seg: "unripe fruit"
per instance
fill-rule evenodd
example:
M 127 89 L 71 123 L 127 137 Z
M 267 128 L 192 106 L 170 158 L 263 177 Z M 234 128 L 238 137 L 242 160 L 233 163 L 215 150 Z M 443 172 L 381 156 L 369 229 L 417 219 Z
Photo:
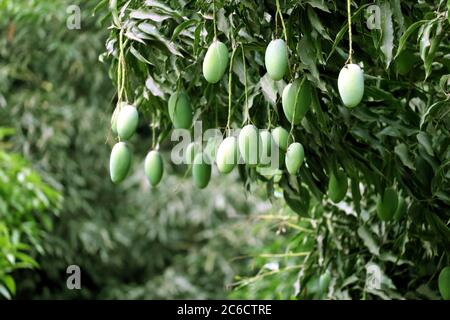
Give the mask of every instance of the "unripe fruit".
M 276 81 L 282 79 L 288 67 L 288 63 L 287 48 L 285 42 L 281 39 L 275 39 L 277 40 L 272 40 L 269 44 L 266 49 L 265 56 L 265 64 L 267 72 L 270 77 L 271 78 Z
M 398 205 L 398 195 L 396 189 L 390 188 L 386 188 L 383 195 L 378 197 L 377 204 L 377 214 L 381 221 L 387 221 L 392 220 L 397 209 Z
M 284 89 L 282 95 L 282 104 L 284 113 L 286 117 L 290 123 L 299 124 L 309 109 L 311 102 L 312 89 L 309 83 L 305 78 L 302 84 L 302 80 L 298 79 L 292 83 L 288 84 Z
M 303 147 L 300 143 L 296 142 L 290 145 L 287 150 L 285 157 L 285 163 L 288 173 L 292 175 L 296 175 L 304 160 L 304 149 Z
M 228 50 L 225 44 L 219 41 L 214 41 L 208 49 L 203 62 L 203 74 L 206 80 L 211 83 L 217 83 L 222 77 L 226 69 L 228 62 L 229 55 Z
M 164 169 L 163 162 L 162 158 L 159 152 L 155 150 L 152 150 L 147 154 L 144 165 L 144 171 L 147 178 L 151 185 L 154 186 L 158 185 L 162 178 Z
M 190 142 L 192 143 L 189 143 L 185 150 L 185 163 L 188 164 L 193 164 L 195 156 L 197 153 L 199 149 L 198 143 L 194 142 Z
M 331 276 L 329 271 L 327 270 L 326 272 L 322 274 L 319 278 L 319 289 L 322 294 L 328 292 L 328 290 L 331 280 Z
M 332 173 L 330 176 L 328 187 L 328 195 L 331 200 L 335 203 L 338 203 L 343 200 L 347 192 L 348 186 L 347 176 L 346 176 L 345 172 L 341 169 L 336 172 L 337 173 Z
M 406 213 L 407 209 L 407 207 L 405 199 L 403 197 L 399 197 L 399 201 L 398 204 L 397 209 L 394 215 L 394 219 L 398 221 L 402 219 Z
M 201 189 L 205 188 L 208 184 L 210 180 L 211 176 L 211 165 L 207 161 L 206 157 L 208 157 L 203 153 L 199 153 L 194 157 L 194 162 L 192 167 L 192 171 L 193 181 L 195 186 Z
M 359 66 L 355 64 L 346 64 L 341 70 L 339 74 L 338 81 L 338 87 L 341 98 L 345 106 L 350 107 L 354 107 L 358 105 L 361 101 L 364 93 L 364 77 L 363 72 Z
M 276 128 L 272 130 L 272 137 L 274 142 L 281 150 L 286 151 L 287 149 L 289 144 L 291 143 L 292 139 L 289 135 L 288 131 L 282 127 L 276 127 Z
M 121 108 L 117 117 L 117 132 L 119 137 L 123 140 L 127 140 L 132 137 L 136 130 L 138 125 L 139 117 L 137 109 L 131 105 L 123 105 Z
M 169 99 L 168 106 L 169 116 L 175 128 L 179 129 L 183 128 L 184 129 L 189 129 L 192 124 L 193 115 L 188 96 L 183 92 L 173 93 Z
M 242 128 L 239 134 L 238 140 L 239 150 L 245 163 L 249 165 L 256 165 L 259 160 L 259 151 L 261 143 L 261 139 L 258 130 L 255 126 L 249 124 Z
M 111 130 L 114 135 L 117 135 L 117 118 L 119 113 L 119 109 L 116 107 L 112 115 L 111 120 Z
M 238 159 L 238 150 L 237 141 L 235 137 L 230 136 L 230 137 L 225 138 L 219 146 L 216 156 L 216 161 L 219 172 L 226 174 L 231 172 L 234 168 L 237 163 Z
M 261 142 L 259 156 L 260 156 L 259 163 L 261 165 L 269 165 L 271 161 L 271 157 L 272 149 L 271 151 L 272 145 L 272 136 L 269 130 L 261 130 L 259 134 L 260 134 L 260 140 Z
M 126 143 L 124 142 L 119 142 L 114 145 L 110 157 L 110 176 L 113 183 L 119 183 L 124 180 L 127 175 L 131 165 L 131 153 Z
M 441 295 L 444 300 L 450 300 L 450 266 L 448 266 L 441 270 L 438 280 L 438 283 L 439 291 Z
M 398 73 L 398 74 L 402 75 L 406 75 L 409 73 L 416 62 L 416 57 L 415 57 L 413 52 L 409 50 L 404 50 L 395 60 L 395 66 Z

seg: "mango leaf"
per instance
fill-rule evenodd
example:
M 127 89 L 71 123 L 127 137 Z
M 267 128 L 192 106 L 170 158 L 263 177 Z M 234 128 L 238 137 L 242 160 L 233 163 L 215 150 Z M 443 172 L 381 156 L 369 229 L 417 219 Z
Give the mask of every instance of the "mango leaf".
M 398 57 L 398 56 L 404 49 L 408 39 L 418 28 L 431 21 L 429 20 L 419 20 L 421 21 L 417 21 L 410 25 L 403 35 L 401 37 L 399 41 L 398 48 L 395 56 L 394 59 Z
M 372 235 L 368 229 L 363 225 L 362 225 L 358 228 L 357 233 L 362 240 L 367 249 L 373 254 L 377 256 L 379 256 L 380 250 L 379 246 L 376 243 Z
M 403 143 L 401 143 L 397 145 L 394 150 L 395 152 L 399 157 L 402 163 L 407 167 L 413 170 L 415 170 L 415 167 L 410 157 L 408 151 L 408 147 Z

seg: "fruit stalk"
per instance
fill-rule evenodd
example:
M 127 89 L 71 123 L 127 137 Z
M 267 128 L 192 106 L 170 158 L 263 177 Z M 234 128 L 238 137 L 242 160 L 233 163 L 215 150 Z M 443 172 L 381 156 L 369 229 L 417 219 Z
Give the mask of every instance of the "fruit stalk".
M 236 47 L 233 47 L 232 55 L 231 56 L 230 61 L 229 72 L 228 77 L 229 75 L 228 84 L 228 114 L 226 128 L 227 134 L 230 129 L 231 115 L 231 109 L 232 89 L 232 71 L 234 58 L 236 50 Z
M 347 0 L 347 9 L 348 23 L 349 41 L 349 55 L 347 63 L 353 64 L 352 63 L 352 55 L 353 51 L 352 46 L 352 30 L 351 25 L 352 21 L 351 16 L 351 0 Z

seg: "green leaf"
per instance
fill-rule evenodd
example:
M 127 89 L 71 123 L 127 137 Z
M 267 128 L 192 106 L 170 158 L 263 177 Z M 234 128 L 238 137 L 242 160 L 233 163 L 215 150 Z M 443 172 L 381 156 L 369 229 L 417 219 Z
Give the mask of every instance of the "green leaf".
M 367 249 L 373 254 L 377 256 L 378 256 L 380 252 L 380 248 L 379 247 L 376 243 L 372 235 L 368 229 L 363 225 L 362 225 L 358 228 L 357 233 L 362 240 Z
M 430 22 L 430 20 L 421 20 L 415 22 L 409 26 L 405 32 L 401 37 L 399 41 L 398 48 L 395 56 L 394 59 L 398 57 L 398 56 L 404 49 L 408 39 L 417 29 L 425 24 Z
M 175 41 L 181 32 L 192 25 L 195 25 L 199 21 L 195 19 L 190 19 L 188 20 L 187 20 L 178 25 L 174 30 L 171 39 L 173 41 Z
M 424 147 L 426 151 L 430 156 L 434 156 L 434 153 L 432 145 L 430 140 L 428 136 L 425 132 L 421 132 L 417 134 L 417 139 L 420 144 Z
M 413 162 L 410 157 L 408 152 L 408 148 L 404 143 L 400 143 L 394 148 L 395 152 L 399 157 L 403 164 L 404 165 L 409 168 L 413 170 L 415 170 L 415 167 Z

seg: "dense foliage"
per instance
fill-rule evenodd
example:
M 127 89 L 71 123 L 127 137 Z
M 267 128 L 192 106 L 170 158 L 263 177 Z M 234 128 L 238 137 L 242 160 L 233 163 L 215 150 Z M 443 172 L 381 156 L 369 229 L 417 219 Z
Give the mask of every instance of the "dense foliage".
M 368 18 L 373 20 L 372 1 L 352 2 L 353 60 L 364 68 L 365 90 L 362 102 L 352 109 L 343 106 L 336 84 L 339 72 L 349 60 L 348 11 L 346 1 L 301 0 L 231 1 L 133 1 L 112 0 L 101 2 L 110 9 L 111 31 L 105 56 L 111 62 L 110 75 L 118 88 L 118 102 L 134 103 L 139 109 L 141 120 L 153 129 L 153 141 L 164 142 L 172 127 L 171 116 L 167 106 L 169 97 L 175 92 L 185 91 L 194 109 L 194 119 L 202 120 L 204 128 L 240 127 L 250 122 L 260 128 L 286 127 L 304 147 L 305 160 L 297 175 L 289 175 L 284 168 L 263 177 L 254 166 L 240 166 L 239 172 L 248 190 L 260 181 L 267 186 L 267 196 L 274 200 L 283 197 L 289 207 L 272 217 L 281 227 L 291 229 L 288 244 L 281 242 L 264 249 L 281 250 L 256 261 L 258 274 L 238 284 L 251 284 L 234 293 L 239 297 L 270 298 L 310 297 L 321 298 L 438 298 L 437 276 L 442 268 L 449 264 L 450 232 L 448 225 L 450 216 L 450 145 L 448 104 L 450 71 L 448 1 L 425 2 L 392 0 L 375 1 L 379 24 L 369 28 Z M 312 103 L 300 124 L 291 126 L 284 115 L 280 98 L 285 85 L 298 78 L 312 86 Z M 202 74 L 202 64 L 209 46 L 215 37 L 226 45 L 230 54 L 229 68 L 216 84 L 207 83 Z M 283 38 L 289 49 L 289 70 L 282 80 L 273 82 L 266 72 L 264 57 L 266 47 L 273 38 Z M 330 177 L 338 175 L 342 167 L 349 191 L 342 202 L 334 204 L 326 194 Z M 406 212 L 385 223 L 387 207 L 381 199 L 392 198 L 394 192 L 405 201 Z M 379 286 L 370 285 L 373 269 L 381 279 Z M 250 254 L 261 254 L 260 248 L 248 248 Z M 216 78 L 208 74 L 209 82 L 215 82 Z M 273 276 L 284 272 L 285 277 Z
M 32 211 L 25 207 L 11 216 L 14 200 L 8 197 L 0 199 L 0 221 L 8 226 L 8 233 L 2 233 L 0 242 L 7 236 L 12 241 L 26 241 L 34 250 L 14 242 L 19 247 L 1 246 L 1 250 L 23 249 L 32 254 L 41 267 L 37 270 L 13 272 L 19 298 L 216 298 L 223 297 L 235 274 L 244 272 L 243 263 L 231 259 L 242 254 L 245 247 L 258 247 L 267 236 L 268 230 L 259 229 L 256 235 L 248 232 L 248 219 L 253 215 L 267 210 L 268 203 L 251 196 L 246 198 L 236 182 L 237 176 L 230 176 L 205 193 L 198 193 L 191 188 L 191 182 L 180 178 L 185 174 L 177 168 L 166 165 L 166 177 L 158 190 L 151 190 L 146 183 L 142 165 L 147 141 L 152 140 L 144 123 L 133 138 L 137 152 L 133 161 L 134 172 L 121 188 L 113 185 L 109 179 L 107 161 L 110 151 L 108 127 L 114 102 L 113 90 L 106 67 L 97 60 L 104 48 L 107 33 L 100 24 L 104 19 L 102 9 L 93 16 L 95 1 L 12 0 L 0 2 L 2 17 L 0 21 L 0 125 L 14 127 L 16 133 L 7 139 L 11 150 L 24 156 L 44 180 L 64 196 L 59 216 L 42 214 L 35 216 L 43 201 L 50 195 L 32 170 L 29 176 L 33 183 L 33 190 L 39 197 L 36 203 L 30 198 L 21 198 L 27 194 L 15 176 L 15 172 L 29 169 L 21 167 L 23 162 L 15 155 L 1 153 L 0 175 L 0 192 L 6 191 L 21 195 L 15 205 L 37 205 L 36 210 Z M 66 289 L 66 268 L 73 263 L 81 267 L 81 291 Z M 66 22 L 74 12 L 67 9 L 70 5 L 78 5 L 81 10 L 81 29 L 67 29 Z M 0 252 L 0 284 L 4 275 L 9 276 L 12 268 L 3 264 L 4 254 Z M 29 237 L 22 235 L 18 238 L 16 230 L 34 232 L 35 228 L 39 232 Z M 54 228 L 39 242 L 35 241 L 50 224 Z M 15 179 L 13 184 L 3 184 L 3 168 L 8 179 Z M 11 227 L 5 216 L 17 219 Z M 6 285 L 12 288 L 11 279 L 6 277 Z M 35 251 L 45 253 L 38 256 Z
M 44 253 L 43 241 L 53 227 L 52 214 L 57 214 L 61 199 L 60 195 L 41 180 L 39 176 L 20 155 L 11 153 L 7 149 L 10 145 L 4 140 L 15 131 L 0 127 L 0 296 L 10 299 L 16 292 L 16 281 L 13 276 L 14 271 L 21 269 L 33 269 L 39 266 L 33 255 Z

